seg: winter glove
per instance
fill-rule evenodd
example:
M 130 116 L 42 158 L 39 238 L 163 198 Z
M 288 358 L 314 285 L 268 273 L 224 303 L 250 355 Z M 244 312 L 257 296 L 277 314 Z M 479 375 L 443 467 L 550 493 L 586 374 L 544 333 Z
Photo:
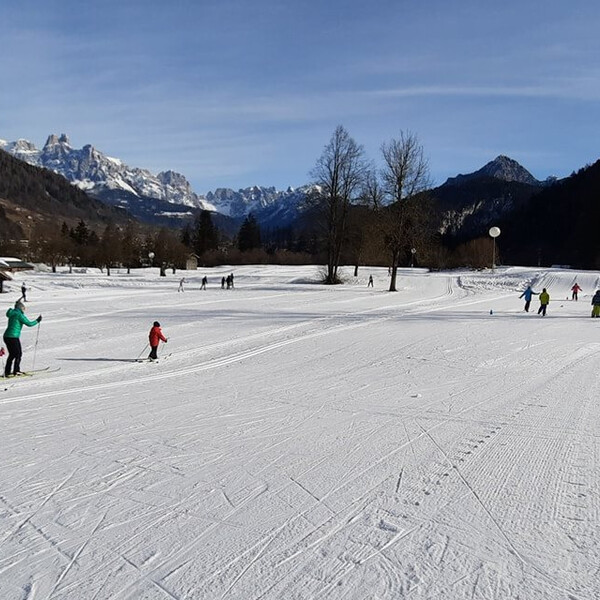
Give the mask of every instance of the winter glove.
M 39 315 L 37 319 L 37 321 L 39 324 L 42 320 L 42 315 Z
M 168 339 L 165 339 L 165 343 L 167 343 Z

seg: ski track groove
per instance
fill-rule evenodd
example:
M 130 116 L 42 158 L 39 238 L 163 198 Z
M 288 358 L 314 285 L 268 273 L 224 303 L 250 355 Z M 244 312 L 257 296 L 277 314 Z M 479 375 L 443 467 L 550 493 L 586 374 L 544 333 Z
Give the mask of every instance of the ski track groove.
M 15 536 L 46 504 L 49 501 L 59 492 L 60 492 L 70 479 L 74 476 L 78 469 L 75 469 L 52 490 L 44 499 L 41 504 L 18 525 L 14 531 L 8 533 L 3 540 L 0 541 L 0 548 L 11 538 Z
M 77 549 L 68 565 L 63 570 L 48 595 L 48 600 L 50 600 L 75 563 L 76 563 L 78 558 L 84 550 L 104 521 L 107 513 L 104 513 L 101 518 L 92 530 L 90 534 L 83 544 Z

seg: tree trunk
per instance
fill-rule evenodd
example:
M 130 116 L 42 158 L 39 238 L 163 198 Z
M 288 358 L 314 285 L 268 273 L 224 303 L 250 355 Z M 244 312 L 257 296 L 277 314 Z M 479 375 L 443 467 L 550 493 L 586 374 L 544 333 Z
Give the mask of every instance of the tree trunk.
M 390 282 L 390 286 L 388 291 L 393 292 L 397 291 L 396 287 L 396 283 L 398 263 L 398 252 L 394 251 L 392 255 L 392 268 Z

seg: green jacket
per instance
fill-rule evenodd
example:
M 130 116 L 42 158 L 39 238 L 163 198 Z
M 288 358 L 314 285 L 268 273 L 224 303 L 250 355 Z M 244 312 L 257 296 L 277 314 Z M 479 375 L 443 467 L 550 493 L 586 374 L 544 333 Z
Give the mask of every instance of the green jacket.
M 541 292 L 539 296 L 540 303 L 543 305 L 545 305 L 549 304 L 550 297 L 548 293 L 549 292 Z
M 8 320 L 8 326 L 4 333 L 4 337 L 11 338 L 19 338 L 21 333 L 22 327 L 24 325 L 31 327 L 38 324 L 38 320 L 30 321 L 21 310 L 16 308 L 9 308 L 6 313 Z

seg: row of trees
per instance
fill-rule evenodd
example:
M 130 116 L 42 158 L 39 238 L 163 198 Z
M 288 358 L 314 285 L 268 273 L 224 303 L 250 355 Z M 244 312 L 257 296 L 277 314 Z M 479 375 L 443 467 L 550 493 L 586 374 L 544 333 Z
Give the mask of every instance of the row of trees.
M 399 137 L 382 144 L 380 168 L 367 159 L 363 150 L 342 126 L 338 125 L 311 172 L 312 186 L 301 221 L 287 227 L 263 231 L 253 214 L 247 215 L 234 240 L 226 239 L 215 226 L 210 212 L 202 211 L 181 230 L 153 229 L 129 221 L 126 225 L 106 224 L 103 230 L 93 230 L 82 220 L 70 227 L 64 222 L 61 227 L 39 221 L 28 234 L 27 259 L 48 262 L 55 268 L 57 264 L 90 265 L 110 270 L 117 265 L 132 268 L 152 264 L 162 267 L 183 268 L 190 253 L 195 253 L 206 266 L 228 263 L 268 262 L 293 264 L 314 263 L 326 265 L 324 280 L 328 284 L 338 283 L 341 278 L 339 269 L 342 264 L 355 264 L 355 275 L 360 264 L 377 264 L 391 267 L 390 291 L 396 291 L 397 269 L 401 264 L 412 264 L 416 254 L 421 262 L 440 267 L 468 264 L 477 267 L 485 241 L 471 242 L 449 252 L 440 242 L 433 212 L 426 191 L 431 187 L 427 163 L 417 137 L 409 132 L 401 132 Z M 3 252 L 21 254 L 22 247 L 10 248 L 4 243 Z
M 383 144 L 381 148 L 383 167 L 378 169 L 366 159 L 364 151 L 342 126 L 338 126 L 311 173 L 315 189 L 312 201 L 321 207 L 325 234 L 327 268 L 325 282 L 330 284 L 339 283 L 339 268 L 342 261 L 344 247 L 348 245 L 354 247 L 357 265 L 365 245 L 378 246 L 387 254 L 387 263 L 391 268 L 390 291 L 396 291 L 397 270 L 402 259 L 429 245 L 434 234 L 428 212 L 428 205 L 424 193 L 430 186 L 427 162 L 416 135 L 402 131 L 399 137 Z M 362 205 L 368 212 L 357 213 L 354 205 Z M 352 214 L 361 216 L 353 221 Z
M 109 222 L 100 233 L 91 228 L 81 219 L 75 226 L 69 227 L 65 221 L 60 227 L 47 222 L 37 222 L 31 231 L 25 249 L 19 241 L 3 242 L 1 246 L 2 253 L 20 255 L 24 253 L 27 259 L 36 262 L 47 262 L 55 270 L 57 265 L 66 264 L 73 266 L 93 266 L 106 269 L 109 276 L 112 268 L 122 265 L 128 269 L 153 264 L 175 266 L 184 266 L 189 250 L 178 238 L 177 232 L 166 229 L 162 229 L 158 231 L 145 228 L 134 222 L 130 222 L 121 227 Z M 155 254 L 151 260 L 150 254 Z
M 279 251 L 277 245 L 264 249 L 261 239 L 261 230 L 254 216 L 248 215 L 234 240 L 225 239 L 213 224 L 210 211 L 201 211 L 194 220 L 180 231 L 163 228 L 159 230 L 141 226 L 132 220 L 122 227 L 109 222 L 102 231 L 96 231 L 81 220 L 70 228 L 65 221 L 59 228 L 53 223 L 35 221 L 29 231 L 27 240 L 0 241 L 0 252 L 5 255 L 24 255 L 29 261 L 49 263 L 55 271 L 57 265 L 88 266 L 106 269 L 109 276 L 113 267 L 122 266 L 128 269 L 153 265 L 162 268 L 184 268 L 190 254 L 197 254 L 207 267 L 227 263 L 262 263 L 273 262 L 299 264 L 311 262 L 315 257 L 303 252 L 288 253 Z

